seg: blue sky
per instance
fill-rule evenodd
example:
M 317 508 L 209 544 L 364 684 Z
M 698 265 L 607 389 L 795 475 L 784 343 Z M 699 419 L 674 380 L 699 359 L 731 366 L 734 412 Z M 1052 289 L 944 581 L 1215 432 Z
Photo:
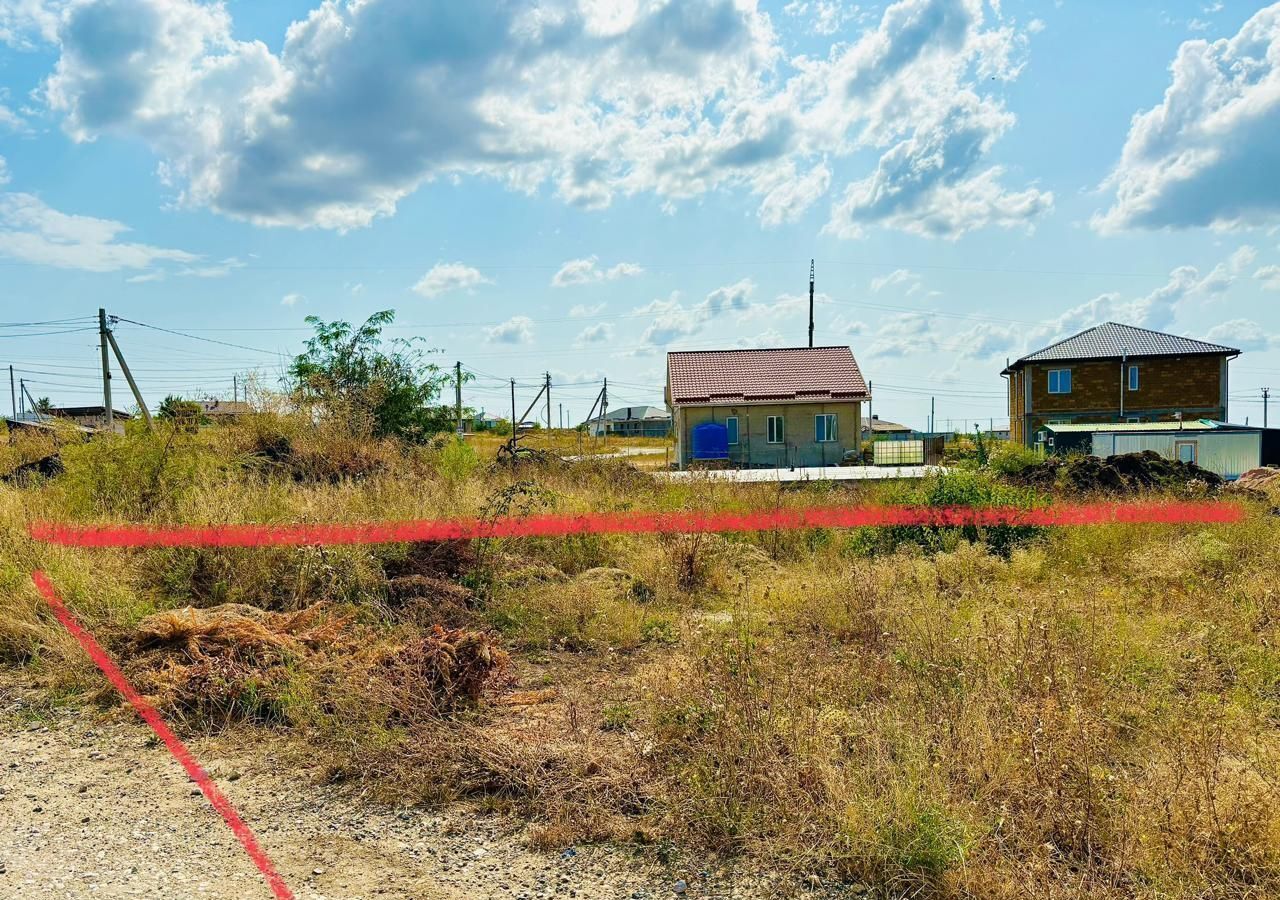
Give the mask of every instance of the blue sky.
M 270 385 L 307 335 L 304 315 L 357 320 L 380 308 L 398 310 L 397 336 L 421 335 L 444 367 L 458 360 L 482 376 L 466 389 L 467 402 L 502 413 L 509 405 L 508 376 L 530 386 L 548 370 L 572 419 L 584 417 L 601 377 L 611 378 L 611 406 L 660 402 L 667 349 L 803 345 L 809 258 L 817 259 L 817 342 L 850 345 L 874 388 L 876 414 L 922 427 L 932 395 L 940 422 L 1005 417 L 1003 363 L 1056 338 L 1109 319 L 1220 341 L 1247 351 L 1233 364 L 1231 418 L 1260 420 L 1259 387 L 1280 384 L 1280 3 L 910 0 L 892 3 L 606 0 L 451 4 L 404 0 L 205 4 L 182 0 L 0 0 L 0 365 L 13 364 L 35 393 L 65 404 L 97 400 L 95 334 L 68 326 L 13 326 L 110 313 L 205 340 L 120 323 L 118 335 L 146 395 L 229 396 L 233 375 L 256 371 Z

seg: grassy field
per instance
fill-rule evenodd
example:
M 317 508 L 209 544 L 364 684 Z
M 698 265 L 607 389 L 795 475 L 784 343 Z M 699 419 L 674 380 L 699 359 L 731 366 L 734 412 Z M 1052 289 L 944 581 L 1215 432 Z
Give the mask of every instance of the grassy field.
M 81 551 L 35 544 L 25 536 L 29 521 L 294 522 L 593 511 L 770 508 L 842 503 L 1029 504 L 1054 500 L 1000 478 L 1022 463 L 1015 454 L 915 484 L 661 484 L 621 459 L 495 467 L 496 443 L 440 441 L 413 449 L 265 414 L 235 427 L 125 436 L 62 446 L 63 475 L 0 486 L 0 662 L 43 688 L 50 704 L 115 704 L 91 665 L 43 608 L 28 573 L 42 567 L 133 678 L 184 731 L 266 728 L 292 736 L 299 753 L 325 758 L 332 782 L 352 784 L 381 799 L 429 804 L 467 797 L 530 823 L 529 843 L 550 850 L 582 841 L 622 841 L 650 853 L 712 850 L 804 880 L 813 875 L 877 896 L 1078 897 L 1262 897 L 1280 894 L 1280 522 L 1266 503 L 1244 498 L 1244 520 L 1227 526 L 1118 525 L 1070 529 L 889 529 L 487 540 L 428 546 Z M 40 437 L 0 447 L 0 473 L 47 452 Z M 551 432 L 544 446 L 576 454 L 576 435 Z

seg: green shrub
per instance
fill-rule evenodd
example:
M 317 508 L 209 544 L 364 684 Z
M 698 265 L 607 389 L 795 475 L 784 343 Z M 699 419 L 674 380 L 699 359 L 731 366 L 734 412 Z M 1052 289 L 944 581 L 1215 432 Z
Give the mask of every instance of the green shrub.
M 1005 441 L 997 444 L 989 453 L 989 467 L 997 473 L 1007 475 L 1019 473 L 1030 466 L 1038 464 L 1043 458 L 1035 451 L 1010 441 Z

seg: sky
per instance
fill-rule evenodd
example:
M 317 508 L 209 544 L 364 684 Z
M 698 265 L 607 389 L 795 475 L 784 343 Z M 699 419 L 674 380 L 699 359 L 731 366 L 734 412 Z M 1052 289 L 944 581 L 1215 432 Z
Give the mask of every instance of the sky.
M 549 371 L 555 411 L 580 422 L 607 376 L 611 406 L 661 404 L 667 350 L 805 345 L 810 259 L 816 270 L 815 343 L 849 345 L 873 388 L 875 415 L 923 428 L 932 401 L 939 427 L 1007 423 L 1004 362 L 1108 319 L 1223 343 L 1244 351 L 1231 365 L 1230 419 L 1261 421 L 1261 388 L 1280 383 L 1280 4 L 1085 0 L 915 0 L 857 4 L 835 0 L 468 0 L 325 0 L 319 3 L 241 0 L 0 0 L 0 366 L 12 365 L 34 395 L 61 404 L 101 402 L 95 317 L 100 306 L 120 318 L 115 333 L 150 406 L 167 394 L 230 398 L 234 376 L 273 388 L 310 332 L 305 316 L 358 322 L 379 309 L 397 310 L 391 335 L 416 339 L 442 369 L 459 362 L 476 377 L 463 389 L 466 404 L 509 416 L 511 377 L 522 409 Z M 116 405 L 129 400 L 117 375 Z

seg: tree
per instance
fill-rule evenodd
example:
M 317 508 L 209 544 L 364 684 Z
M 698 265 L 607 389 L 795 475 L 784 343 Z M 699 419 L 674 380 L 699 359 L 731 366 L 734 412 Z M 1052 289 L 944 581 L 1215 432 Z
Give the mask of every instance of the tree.
M 199 403 L 175 395 L 167 395 L 157 409 L 156 418 L 173 422 L 177 426 L 194 432 L 200 424 L 204 424 L 208 421 Z
M 374 436 L 394 436 L 417 442 L 439 432 L 453 429 L 454 407 L 439 404 L 442 389 L 453 382 L 452 373 L 443 373 L 438 366 L 424 361 L 419 338 L 407 339 L 396 338 L 384 343 L 381 331 L 395 320 L 394 309 L 374 313 L 358 328 L 345 321 L 326 322 L 312 315 L 305 320 L 314 330 L 314 335 L 306 341 L 306 351 L 295 358 L 290 369 L 295 396 L 303 403 L 319 404 L 328 415 L 346 416 L 355 429 L 367 428 Z
M 47 397 L 41 397 L 35 400 L 35 411 L 40 414 L 47 415 L 52 412 L 52 405 L 50 399 Z

